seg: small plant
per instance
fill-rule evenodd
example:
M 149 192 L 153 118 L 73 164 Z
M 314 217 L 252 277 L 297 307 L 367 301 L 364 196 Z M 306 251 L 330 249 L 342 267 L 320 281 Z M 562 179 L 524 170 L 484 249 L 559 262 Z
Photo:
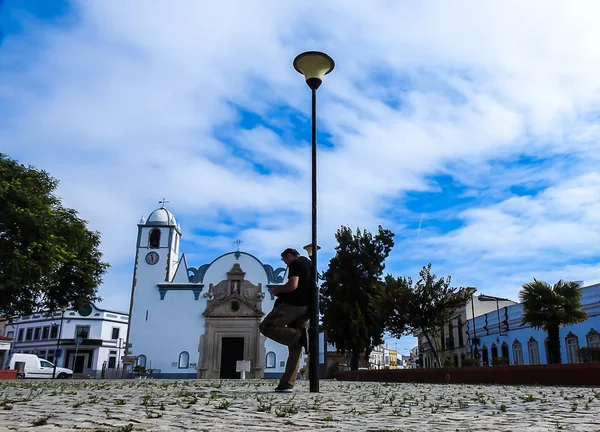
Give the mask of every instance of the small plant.
M 37 427 L 38 426 L 48 425 L 48 421 L 52 416 L 52 415 L 49 415 L 45 416 L 39 417 L 32 421 L 32 425 Z
M 528 394 L 524 396 L 520 396 L 521 400 L 524 402 L 533 402 L 537 399 L 533 396 L 534 395 Z
M 232 406 L 232 402 L 228 401 L 229 400 L 224 399 L 215 407 L 218 409 L 222 409 L 226 410 L 230 407 Z
M 112 432 L 132 432 L 133 430 L 133 424 L 130 423 L 130 424 L 123 426 L 120 427 L 111 431 Z
M 277 417 L 289 417 L 298 413 L 299 411 L 298 407 L 294 404 L 292 403 L 288 403 L 290 404 L 279 404 L 275 409 L 275 413 Z

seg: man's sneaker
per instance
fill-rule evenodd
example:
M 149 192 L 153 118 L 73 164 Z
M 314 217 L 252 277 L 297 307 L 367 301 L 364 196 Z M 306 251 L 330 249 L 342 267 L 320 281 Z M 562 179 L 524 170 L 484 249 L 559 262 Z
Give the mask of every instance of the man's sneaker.
M 309 332 L 308 328 L 304 328 L 302 333 L 300 337 L 299 344 L 303 347 L 306 354 L 309 354 Z
M 280 393 L 291 393 L 293 392 L 293 388 L 292 386 L 278 385 L 275 389 L 274 391 Z

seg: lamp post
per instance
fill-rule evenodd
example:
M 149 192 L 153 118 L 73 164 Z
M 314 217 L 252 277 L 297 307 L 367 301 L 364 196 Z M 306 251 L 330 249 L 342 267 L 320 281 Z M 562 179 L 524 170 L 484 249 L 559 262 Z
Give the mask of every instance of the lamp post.
M 499 336 L 503 336 L 502 332 L 500 316 L 499 303 L 499 301 L 507 301 L 507 299 L 482 294 L 478 296 L 478 300 L 481 301 L 495 301 L 496 303 L 497 312 L 498 326 L 498 330 Z
M 474 302 L 474 295 L 477 290 L 477 288 L 473 287 L 467 287 L 467 289 L 471 294 L 471 308 L 472 312 L 473 332 L 472 330 L 473 335 L 471 339 L 471 358 L 475 358 L 475 345 L 474 340 L 478 339 L 477 338 L 476 327 L 475 315 Z
M 317 253 L 318 249 L 317 240 L 317 154 L 316 131 L 316 92 L 322 83 L 323 77 L 328 74 L 334 69 L 335 63 L 329 55 L 316 51 L 309 51 L 298 55 L 293 62 L 294 69 L 304 76 L 306 83 L 311 90 L 312 98 L 312 237 L 311 241 L 312 285 L 312 290 L 309 336 L 309 370 L 310 392 L 319 392 L 319 344 L 318 340 L 319 300 L 317 273 Z
M 64 307 L 61 307 L 62 312 L 59 331 L 57 337 L 57 343 L 55 352 L 54 363 L 52 378 L 54 379 L 56 374 L 56 370 L 58 357 L 60 346 L 61 337 L 65 311 L 67 310 L 66 306 L 62 306 Z

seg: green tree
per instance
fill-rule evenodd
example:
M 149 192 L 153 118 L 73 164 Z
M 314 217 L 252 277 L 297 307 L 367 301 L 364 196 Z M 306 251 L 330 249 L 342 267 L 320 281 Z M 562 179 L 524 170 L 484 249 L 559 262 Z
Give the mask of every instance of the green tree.
M 534 279 L 533 282 L 525 284 L 520 292 L 519 297 L 523 307 L 522 325 L 528 324 L 537 329 L 543 329 L 548 334 L 548 344 L 549 356 L 548 363 L 561 363 L 560 326 L 585 322 L 589 316 L 583 311 L 581 301 L 582 290 L 578 283 L 560 280 L 552 286 L 546 282 Z
M 97 290 L 109 265 L 101 261 L 99 233 L 87 229 L 87 223 L 79 218 L 74 210 L 63 207 L 60 200 L 54 193 L 59 182 L 44 171 L 22 165 L 0 152 L 0 314 L 7 316 L 27 315 L 40 310 L 56 310 L 63 306 L 80 307 L 92 301 L 99 301 Z
M 357 371 L 361 352 L 368 356 L 374 347 L 382 343 L 386 317 L 381 302 L 384 298 L 383 292 L 385 285 L 381 277 L 385 268 L 384 262 L 394 246 L 393 233 L 379 226 L 378 233 L 374 235 L 366 230 L 357 229 L 355 235 L 349 227 L 342 226 L 336 233 L 337 246 L 335 255 L 330 261 L 327 271 L 322 275 L 320 311 L 322 315 L 323 328 L 327 331 L 328 342 L 333 344 L 339 352 L 351 353 L 351 369 Z
M 433 339 L 441 338 L 441 332 L 454 316 L 457 309 L 466 305 L 471 297 L 471 291 L 465 288 L 459 288 L 451 287 L 451 277 L 437 279 L 436 274 L 431 274 L 431 263 L 420 270 L 420 279 L 414 286 L 411 278 L 395 278 L 388 275 L 385 280 L 387 286 L 386 295 L 388 300 L 384 303 L 387 309 L 386 313 L 389 317 L 387 321 L 387 330 L 393 336 L 398 338 L 420 331 L 426 339 L 438 364 L 443 365 Z

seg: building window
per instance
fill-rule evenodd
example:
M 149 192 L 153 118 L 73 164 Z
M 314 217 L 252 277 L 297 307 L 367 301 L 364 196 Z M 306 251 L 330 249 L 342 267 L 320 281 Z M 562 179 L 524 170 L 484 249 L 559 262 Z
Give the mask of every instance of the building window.
M 501 356 L 507 360 L 509 359 L 509 347 L 507 343 L 505 342 L 503 342 L 501 346 Z
M 284 361 L 280 361 L 280 367 L 285 367 L 286 362 Z
M 26 331 L 26 335 L 25 340 L 28 341 L 32 340 L 33 336 L 33 328 L 28 328 Z
M 146 367 L 146 362 L 147 360 L 146 355 L 145 355 L 142 354 L 138 356 L 136 361 L 137 365 L 137 366 Z
M 493 363 L 494 359 L 498 358 L 498 349 L 496 344 L 494 342 L 491 347 L 491 353 L 492 361 Z
M 108 360 L 108 365 L 106 366 L 110 369 L 115 369 L 116 367 L 116 356 L 110 356 Z
M 51 327 L 45 326 L 47 327 L 43 327 L 42 332 L 42 339 L 45 340 L 49 338 L 50 328 Z
M 592 330 L 588 333 L 587 338 L 587 344 L 589 348 L 600 348 L 600 334 L 594 330 Z
M 41 329 L 42 328 L 38 327 L 34 329 L 34 340 L 39 340 L 41 337 Z
M 459 316 L 457 321 L 458 335 L 458 341 L 459 347 L 464 347 L 464 328 L 462 320 L 461 316 L 460 318 Z
M 483 365 L 489 365 L 489 354 L 487 346 L 484 345 L 481 350 L 482 357 L 482 361 Z
M 53 349 L 47 351 L 46 360 L 47 360 L 52 363 L 56 362 L 55 361 L 55 350 Z
M 178 368 L 181 369 L 187 369 L 189 366 L 189 353 L 186 351 L 184 351 L 180 353 L 179 357 Z
M 539 344 L 538 343 L 535 339 L 531 338 L 528 342 L 528 346 L 529 362 L 530 365 L 540 364 L 539 348 Z
M 579 349 L 579 345 L 577 337 L 571 336 L 572 332 L 566 339 L 566 345 L 567 351 L 568 363 L 579 363 L 579 357 L 578 353 Z
M 516 339 L 513 343 L 512 347 L 513 351 L 513 363 L 517 365 L 522 365 L 524 364 L 523 355 L 522 344 L 517 340 Z
M 24 333 L 24 329 L 19 329 L 18 334 L 18 341 L 23 341 Z
M 155 228 L 150 231 L 149 238 L 149 247 L 154 249 L 155 248 L 159 248 L 160 246 L 161 231 L 157 228 Z
M 90 326 L 78 325 L 76 327 L 75 336 L 76 338 L 80 337 L 83 339 L 88 339 L 89 337 L 90 330 Z
M 112 328 L 112 332 L 111 339 L 113 340 L 117 340 L 119 337 L 120 332 L 120 328 L 116 327 L 114 327 Z
M 266 356 L 266 368 L 275 368 L 276 366 L 276 354 L 273 352 L 268 352 Z
M 50 337 L 51 339 L 55 339 L 58 337 L 58 333 L 59 327 L 58 325 L 52 325 L 50 332 Z

